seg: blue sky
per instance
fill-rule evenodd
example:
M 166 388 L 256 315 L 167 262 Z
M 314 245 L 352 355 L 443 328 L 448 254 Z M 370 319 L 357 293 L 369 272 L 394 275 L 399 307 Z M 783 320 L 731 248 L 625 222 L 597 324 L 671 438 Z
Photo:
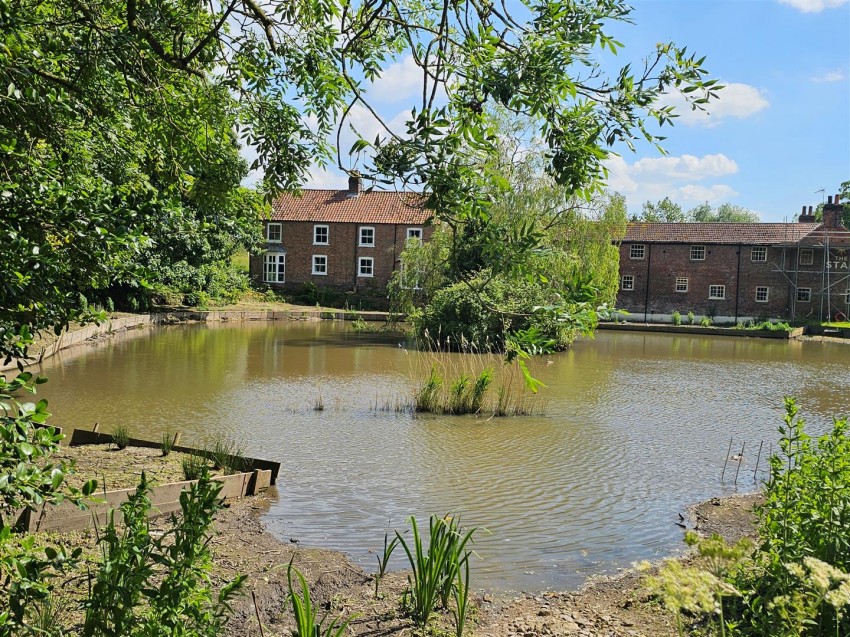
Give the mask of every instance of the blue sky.
M 708 115 L 684 111 L 674 127 L 665 127 L 667 156 L 661 156 L 652 145 L 638 146 L 636 154 L 624 149 L 621 156 L 609 160 L 609 187 L 625 195 L 631 212 L 639 212 L 643 201 L 670 197 L 687 209 L 707 200 L 713 205 L 729 202 L 758 212 L 763 221 L 792 220 L 803 205 L 816 205 L 828 194 L 836 193 L 841 182 L 850 179 L 850 2 L 846 0 L 634 0 L 633 25 L 615 24 L 610 30 L 626 47 L 616 58 L 617 65 L 640 61 L 659 42 L 672 40 L 707 58 L 705 65 L 726 87 Z M 407 59 L 391 66 L 369 93 L 382 116 L 401 125 L 419 87 L 419 76 Z M 305 187 L 344 188 L 346 177 L 335 171 L 314 170 Z M 372 140 L 378 125 L 365 111 L 352 113 L 355 124 Z

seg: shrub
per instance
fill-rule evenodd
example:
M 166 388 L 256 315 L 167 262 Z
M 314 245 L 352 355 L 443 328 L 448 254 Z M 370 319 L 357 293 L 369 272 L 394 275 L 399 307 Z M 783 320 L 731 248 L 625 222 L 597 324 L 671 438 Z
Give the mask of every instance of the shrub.
M 682 318 L 680 313 L 678 311 L 674 311 L 672 314 L 672 321 L 673 325 L 678 326 L 680 326 L 682 322 Z
M 128 446 L 130 438 L 130 432 L 128 427 L 123 424 L 119 424 L 115 429 L 112 435 L 112 441 L 119 450 L 123 450 Z
M 704 316 L 700 321 L 700 326 L 705 327 L 709 327 L 712 325 L 712 321 L 711 317 L 708 316 Z
M 688 320 L 690 325 L 694 325 L 695 323 L 695 315 L 693 311 L 689 311 L 687 314 Z

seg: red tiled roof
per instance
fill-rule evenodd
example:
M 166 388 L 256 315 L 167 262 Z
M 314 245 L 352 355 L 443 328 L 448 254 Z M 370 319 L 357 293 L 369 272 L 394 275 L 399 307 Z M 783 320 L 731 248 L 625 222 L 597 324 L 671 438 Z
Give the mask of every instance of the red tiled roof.
M 354 197 L 348 190 L 304 190 L 298 194 L 283 193 L 273 201 L 272 221 L 340 222 L 385 224 L 420 225 L 426 222 L 432 215 L 424 206 L 425 196 L 419 193 L 403 193 L 380 191 L 362 192 Z
M 818 223 L 655 223 L 628 223 L 624 242 L 671 243 L 770 245 L 798 242 L 820 227 Z

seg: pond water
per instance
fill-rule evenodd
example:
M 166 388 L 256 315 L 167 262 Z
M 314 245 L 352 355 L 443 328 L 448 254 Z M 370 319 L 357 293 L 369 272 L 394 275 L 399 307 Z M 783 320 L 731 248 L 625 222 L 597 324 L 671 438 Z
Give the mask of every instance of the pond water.
M 591 575 L 669 554 L 681 547 L 682 530 L 674 524 L 689 505 L 716 495 L 753 490 L 756 451 L 765 442 L 760 466 L 781 422 L 783 394 L 796 394 L 813 431 L 824 430 L 833 415 L 850 413 L 850 347 L 827 343 L 602 331 L 567 352 L 536 361 L 534 372 L 547 386 L 532 404 L 544 413 L 508 418 L 425 416 L 394 411 L 394 405 L 409 401 L 415 386 L 435 361 L 447 375 L 487 364 L 483 357 L 448 356 L 439 360 L 408 350 L 400 336 L 355 334 L 344 323 L 312 322 L 176 326 L 129 333 L 103 344 L 70 349 L 45 362 L 42 370 L 51 380 L 39 390 L 49 401 L 55 424 L 70 427 L 127 424 L 133 435 L 158 440 L 161 432 L 180 430 L 187 445 L 224 433 L 243 444 L 246 454 L 283 462 L 277 496 L 264 520 L 282 539 L 342 550 L 372 571 L 387 529 L 403 529 L 410 514 L 424 521 L 431 513 L 461 515 L 464 524 L 481 528 L 476 534 L 475 587 L 506 591 L 572 588 Z M 730 463 L 724 484 L 720 479 L 731 437 L 736 453 L 746 443 L 745 460 L 733 485 L 737 464 Z

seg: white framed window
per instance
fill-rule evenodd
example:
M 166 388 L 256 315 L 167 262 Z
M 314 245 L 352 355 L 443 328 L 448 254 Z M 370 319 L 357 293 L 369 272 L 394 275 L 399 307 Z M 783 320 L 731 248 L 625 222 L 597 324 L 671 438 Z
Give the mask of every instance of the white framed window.
M 811 302 L 811 288 L 797 288 L 796 294 L 796 298 L 797 302 L 807 303 Z
M 799 266 L 809 266 L 813 265 L 814 259 L 814 253 L 813 249 L 808 249 L 804 248 L 799 250 Z
M 282 239 L 282 223 L 268 223 L 266 227 L 266 240 L 270 243 L 281 243 Z
M 645 258 L 646 248 L 645 244 L 631 244 L 629 254 L 631 260 L 642 260 Z
M 375 227 L 361 226 L 359 229 L 359 236 L 358 245 L 361 247 L 375 247 Z
M 358 262 L 358 277 L 374 277 L 374 257 L 359 257 Z
M 767 246 L 755 246 L 751 248 L 751 262 L 767 262 Z
M 628 291 L 634 290 L 634 275 L 623 275 L 621 278 L 621 290 Z
M 314 225 L 313 234 L 313 245 L 329 245 L 329 226 L 325 225 Z
M 677 277 L 675 283 L 675 291 L 680 293 L 684 293 L 688 292 L 689 286 L 689 279 L 686 277 Z
M 312 260 L 312 275 L 327 275 L 327 255 L 313 255 Z
M 705 260 L 706 250 L 704 245 L 692 245 L 690 248 L 690 260 L 695 261 L 700 261 Z
M 768 302 L 769 298 L 769 287 L 765 286 L 757 286 L 755 290 L 755 301 L 762 303 Z
M 423 237 L 423 232 L 422 228 L 418 227 L 407 228 L 406 237 L 407 241 L 412 238 L 418 239 L 421 244 Z
M 716 300 L 725 300 L 726 297 L 725 292 L 725 285 L 709 285 L 709 299 Z
M 269 253 L 264 255 L 263 277 L 263 281 L 269 283 L 285 283 L 285 253 Z

